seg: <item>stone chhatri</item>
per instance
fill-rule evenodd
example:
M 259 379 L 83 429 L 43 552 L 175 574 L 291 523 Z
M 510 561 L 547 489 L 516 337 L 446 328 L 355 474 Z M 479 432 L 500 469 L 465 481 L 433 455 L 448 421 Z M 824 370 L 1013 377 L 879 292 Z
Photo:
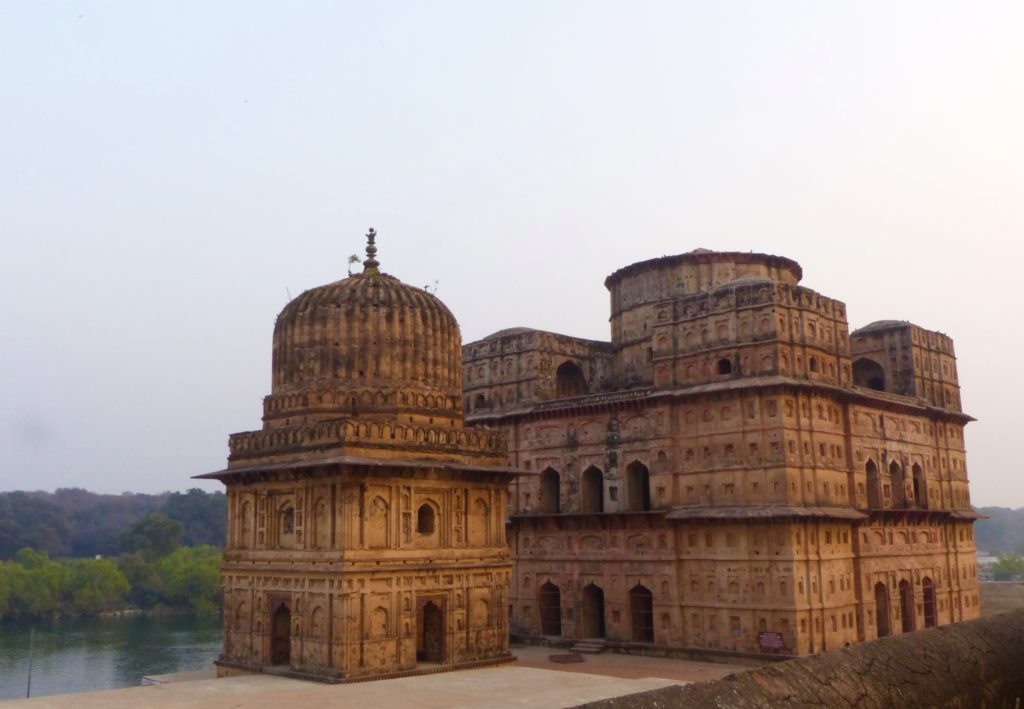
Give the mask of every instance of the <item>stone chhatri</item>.
M 472 666 L 509 660 L 507 611 L 511 564 L 505 529 L 508 482 L 515 473 L 509 467 L 502 433 L 464 428 L 461 394 L 461 337 L 456 319 L 436 296 L 379 272 L 374 230 L 368 231 L 364 273 L 306 291 L 285 306 L 274 325 L 272 391 L 264 400 L 262 430 L 232 434 L 228 469 L 199 477 L 219 479 L 227 486 L 230 529 L 223 567 L 225 647 L 218 664 L 221 673 L 268 670 L 330 681 L 390 675 L 426 668 Z

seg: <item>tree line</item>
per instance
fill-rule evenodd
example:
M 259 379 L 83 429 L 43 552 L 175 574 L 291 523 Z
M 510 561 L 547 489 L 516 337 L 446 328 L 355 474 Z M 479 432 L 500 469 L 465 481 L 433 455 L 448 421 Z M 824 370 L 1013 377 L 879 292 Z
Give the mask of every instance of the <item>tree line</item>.
M 982 507 L 977 510 L 988 518 L 978 520 L 974 527 L 975 544 L 979 550 L 995 554 L 1009 554 L 1024 555 L 1024 508 L 1014 509 L 998 507 Z
M 93 615 L 130 608 L 147 609 L 169 609 L 202 613 L 214 611 L 220 606 L 219 575 L 222 551 L 211 545 L 183 546 L 184 525 L 160 512 L 153 512 L 140 519 L 121 536 L 122 553 L 112 558 L 74 558 L 52 559 L 47 552 L 26 547 L 18 551 L 12 559 L 0 562 L 0 618 L 32 618 L 68 615 Z
M 207 545 L 223 548 L 226 536 L 226 496 L 221 492 L 209 493 L 197 488 L 182 492 L 170 492 L 153 495 L 130 493 L 119 495 L 96 494 L 79 488 L 62 488 L 53 493 L 20 491 L 0 493 L 0 560 L 12 560 L 20 550 L 27 547 L 45 553 L 51 558 L 111 556 L 121 553 L 123 537 L 131 526 L 147 515 L 158 512 L 183 525 L 182 545 L 190 546 Z
M 91 615 L 130 608 L 179 610 L 203 613 L 219 608 L 219 570 L 226 529 L 226 497 L 222 492 L 208 493 L 196 488 L 182 493 L 102 495 L 71 487 L 53 492 L 0 492 L 0 618 L 20 618 L 65 615 Z

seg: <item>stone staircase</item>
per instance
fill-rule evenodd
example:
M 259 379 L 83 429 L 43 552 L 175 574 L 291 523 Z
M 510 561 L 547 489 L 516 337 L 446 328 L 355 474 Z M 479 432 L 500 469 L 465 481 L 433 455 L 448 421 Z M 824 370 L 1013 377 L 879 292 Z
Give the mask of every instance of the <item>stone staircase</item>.
M 606 642 L 602 639 L 580 639 L 575 642 L 570 652 L 584 654 L 598 654 L 602 652 L 606 649 Z

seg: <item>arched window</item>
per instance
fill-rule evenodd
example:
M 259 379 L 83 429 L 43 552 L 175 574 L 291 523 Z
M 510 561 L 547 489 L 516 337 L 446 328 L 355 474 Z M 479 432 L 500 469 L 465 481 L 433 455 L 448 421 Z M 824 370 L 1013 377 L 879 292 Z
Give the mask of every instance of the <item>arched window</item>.
M 436 528 L 436 515 L 432 505 L 425 503 L 419 507 L 417 514 L 417 533 L 423 535 L 430 535 L 434 533 Z
M 627 465 L 626 472 L 627 494 L 627 509 L 631 511 L 647 511 L 651 509 L 649 469 L 637 460 Z
M 880 582 L 875 584 L 875 597 L 877 629 L 876 637 L 883 637 L 891 634 L 890 621 L 889 598 L 888 588 L 884 583 Z
M 278 508 L 277 519 L 277 537 L 276 541 L 278 545 L 283 548 L 293 548 L 296 544 L 296 535 L 295 525 L 296 519 L 294 507 L 292 501 L 287 501 Z
M 868 507 L 871 509 L 883 509 L 881 482 L 877 466 L 874 461 L 869 459 L 866 464 L 867 483 L 868 493 Z
M 853 365 L 853 376 L 855 385 L 879 391 L 886 391 L 885 373 L 881 365 L 873 360 L 866 358 L 860 358 L 855 361 Z
M 903 508 L 907 507 L 906 490 L 903 468 L 898 464 L 896 460 L 890 462 L 889 470 L 893 492 L 893 504 L 894 508 Z
M 547 468 L 542 472 L 540 482 L 541 488 L 540 501 L 542 512 L 549 514 L 556 514 L 560 512 L 560 476 L 558 472 L 551 468 Z
M 927 508 L 927 491 L 925 478 L 923 470 L 920 465 L 915 463 L 912 467 L 912 476 L 914 503 L 917 507 L 923 508 Z
M 718 361 L 717 366 L 717 371 L 719 375 L 724 375 L 732 373 L 733 369 L 732 365 L 732 361 L 728 358 L 723 358 Z
M 483 393 L 478 393 L 474 399 L 473 410 L 482 410 L 487 408 L 487 402 L 486 398 Z
M 556 371 L 556 396 L 560 398 L 567 397 L 579 396 L 587 393 L 587 385 L 582 371 L 576 363 L 571 361 L 566 361 L 559 366 Z
M 817 358 L 813 356 L 808 358 L 808 365 L 810 372 L 816 373 L 819 371 L 819 367 Z
M 936 603 L 936 597 L 934 584 L 931 578 L 926 576 L 921 581 L 923 596 L 924 624 L 926 628 L 933 627 L 937 624 Z
M 633 642 L 650 643 L 654 642 L 653 595 L 651 591 L 642 585 L 638 584 L 629 591 L 632 632 Z
M 599 513 L 603 512 L 604 487 L 603 482 L 603 475 L 602 471 L 592 466 L 583 472 L 581 479 L 581 512 L 588 513 Z
M 899 584 L 900 601 L 902 622 L 902 632 L 912 632 L 915 628 L 915 607 L 912 588 L 910 584 L 907 580 L 901 580 Z

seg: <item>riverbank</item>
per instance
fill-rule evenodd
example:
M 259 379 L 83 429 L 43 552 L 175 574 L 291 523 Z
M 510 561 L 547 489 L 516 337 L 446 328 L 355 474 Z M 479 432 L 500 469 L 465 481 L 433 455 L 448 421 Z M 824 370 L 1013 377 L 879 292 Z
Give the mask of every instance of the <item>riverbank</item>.
M 62 618 L 31 623 L 5 621 L 0 627 L 0 700 L 24 698 L 28 681 L 29 629 L 35 627 L 32 669 L 32 697 L 71 692 L 82 692 L 138 686 L 144 676 L 209 668 L 223 646 L 220 616 L 160 615 L 141 614 L 121 617 Z

